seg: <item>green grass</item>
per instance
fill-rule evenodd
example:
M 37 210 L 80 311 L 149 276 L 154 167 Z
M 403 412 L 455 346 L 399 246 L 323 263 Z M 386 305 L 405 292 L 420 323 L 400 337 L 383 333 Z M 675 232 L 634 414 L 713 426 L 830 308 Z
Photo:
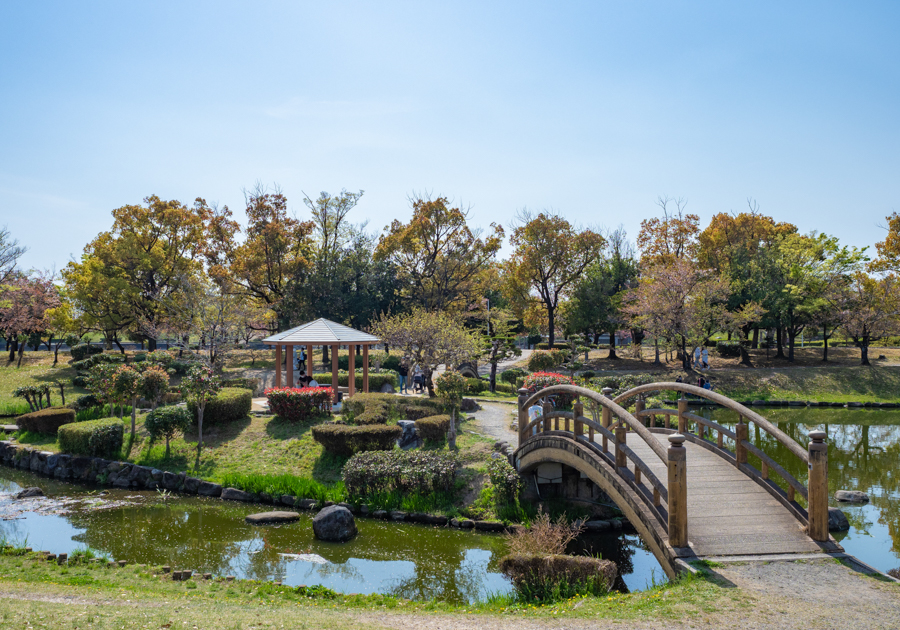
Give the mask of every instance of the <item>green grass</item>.
M 900 367 L 849 367 L 827 368 L 797 367 L 784 369 L 727 370 L 713 371 L 709 374 L 717 392 L 738 400 L 806 400 L 823 402 L 893 402 L 900 400 Z
M 325 485 L 310 479 L 287 474 L 277 475 L 269 475 L 233 473 L 228 473 L 221 478 L 222 485 L 253 493 L 265 493 L 275 497 L 286 495 L 315 500 L 321 503 L 326 501 L 341 502 L 346 500 L 346 493 L 342 481 L 331 485 Z
M 57 382 L 63 382 L 67 403 L 86 393 L 85 389 L 73 387 L 72 379 L 76 374 L 75 370 L 64 363 L 70 357 L 60 354 L 61 360 L 57 367 L 42 363 L 46 360 L 52 361 L 52 353 L 48 358 L 43 356 L 41 364 L 28 362 L 18 369 L 15 363 L 6 364 L 4 357 L 0 356 L 0 414 L 4 415 L 13 414 L 19 415 L 30 410 L 24 400 L 13 397 L 12 393 L 16 388 L 24 386 L 49 384 L 51 388 L 51 402 L 55 405 L 59 405 L 61 401 Z
M 459 511 L 456 506 L 457 497 L 456 493 L 439 492 L 428 495 L 424 495 L 417 493 L 407 494 L 394 490 L 395 491 L 373 493 L 361 499 L 360 502 L 367 504 L 370 510 L 385 510 L 389 511 L 398 510 L 413 513 L 441 514 L 450 517 L 458 515 Z

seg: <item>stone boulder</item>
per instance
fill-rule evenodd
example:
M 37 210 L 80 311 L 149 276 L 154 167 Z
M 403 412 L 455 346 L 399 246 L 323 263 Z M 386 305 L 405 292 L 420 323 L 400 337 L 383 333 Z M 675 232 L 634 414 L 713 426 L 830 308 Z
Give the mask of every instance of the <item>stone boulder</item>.
M 461 402 L 460 409 L 463 412 L 468 413 L 477 411 L 481 409 L 481 407 L 475 400 L 468 398 L 463 398 Z
M 245 521 L 251 524 L 263 524 L 282 523 L 293 522 L 299 520 L 300 515 L 296 512 L 280 511 L 273 511 L 271 512 L 259 513 L 246 516 Z
M 198 493 L 200 496 L 215 497 L 221 496 L 223 490 L 221 485 L 206 481 L 202 481 L 199 485 L 198 489 Z
M 357 535 L 357 529 L 353 515 L 347 508 L 335 505 L 322 509 L 313 519 L 313 530 L 316 538 L 326 541 L 345 542 L 350 540 Z
M 861 491 L 840 490 L 835 492 L 834 497 L 837 501 L 844 502 L 869 502 L 869 497 L 866 493 Z
M 45 496 L 43 490 L 37 487 L 27 487 L 15 495 L 14 496 L 15 499 L 20 499 Z
M 407 420 L 399 420 L 398 425 L 402 430 L 401 436 L 398 440 L 398 446 L 402 449 L 412 448 L 418 445 L 418 437 L 415 425 L 415 421 Z
M 829 507 L 828 510 L 828 521 L 829 531 L 847 531 L 850 527 L 849 521 L 845 515 L 839 508 Z
M 220 495 L 223 500 L 229 500 L 251 502 L 256 498 L 252 494 L 235 488 L 224 488 Z

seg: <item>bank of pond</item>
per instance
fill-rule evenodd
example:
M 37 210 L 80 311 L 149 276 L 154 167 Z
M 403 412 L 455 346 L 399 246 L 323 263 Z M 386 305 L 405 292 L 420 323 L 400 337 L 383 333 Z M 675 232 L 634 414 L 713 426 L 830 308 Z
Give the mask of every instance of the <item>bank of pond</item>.
M 513 590 L 497 566 L 507 550 L 502 534 L 357 518 L 359 535 L 348 543 L 326 543 L 314 539 L 310 513 L 301 512 L 300 521 L 288 525 L 255 527 L 244 522 L 245 515 L 262 510 L 260 505 L 125 489 L 105 489 L 56 481 L 24 471 L 2 467 L 0 475 L 0 537 L 54 553 L 70 553 L 86 546 L 117 560 L 186 569 L 221 576 L 280 581 L 288 585 L 323 585 L 343 593 L 378 593 L 411 599 L 468 603 Z M 801 444 L 806 444 L 810 430 L 825 430 L 829 438 L 829 490 L 858 490 L 868 493 L 870 501 L 862 504 L 831 503 L 846 512 L 851 530 L 832 534 L 846 551 L 883 572 L 900 566 L 900 411 L 808 408 L 769 409 L 764 415 Z M 663 571 L 638 536 L 618 531 L 580 536 L 568 553 L 597 555 L 615 562 L 619 568 L 618 591 L 640 590 L 666 579 Z M 750 439 L 802 482 L 807 474 L 802 463 L 766 434 L 751 432 Z M 699 408 L 694 411 L 726 425 L 738 421 L 735 414 L 722 409 Z M 49 497 L 15 501 L 11 495 L 23 486 L 41 486 Z

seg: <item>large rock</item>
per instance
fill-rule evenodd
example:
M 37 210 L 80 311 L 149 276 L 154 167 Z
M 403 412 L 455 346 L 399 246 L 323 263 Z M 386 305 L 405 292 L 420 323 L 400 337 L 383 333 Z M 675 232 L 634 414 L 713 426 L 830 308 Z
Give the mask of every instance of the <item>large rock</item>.
M 834 497 L 837 501 L 846 502 L 869 502 L 869 497 L 865 492 L 857 491 L 840 490 L 835 492 Z
M 346 542 L 357 535 L 357 529 L 353 515 L 346 507 L 334 505 L 321 510 L 313 519 L 313 530 L 316 537 L 321 540 L 336 542 Z
M 415 421 L 407 420 L 400 420 L 398 423 L 402 430 L 401 436 L 398 441 L 398 446 L 403 449 L 414 447 L 418 444 L 418 437 L 415 425 Z
M 221 485 L 206 481 L 202 481 L 198 488 L 198 493 L 200 496 L 215 497 L 219 497 L 222 493 L 223 490 Z
M 198 490 L 201 482 L 201 480 L 196 478 L 190 477 L 185 477 L 184 482 L 183 491 L 186 493 L 196 494 Z
M 224 488 L 221 493 L 221 498 L 224 500 L 229 500 L 250 502 L 254 500 L 255 498 L 253 494 L 234 488 Z
M 273 511 L 271 512 L 259 513 L 246 516 L 245 521 L 251 524 L 261 524 L 282 523 L 293 522 L 299 520 L 299 513 L 295 512 L 281 511 Z
M 468 413 L 477 411 L 481 409 L 480 405 L 474 400 L 469 398 L 463 398 L 460 407 L 460 411 Z
M 828 510 L 828 521 L 829 531 L 845 531 L 849 530 L 850 526 L 849 522 L 846 516 L 839 508 L 829 507 Z
M 35 487 L 27 487 L 18 493 L 13 497 L 16 499 L 21 499 L 35 497 L 45 496 L 41 488 Z

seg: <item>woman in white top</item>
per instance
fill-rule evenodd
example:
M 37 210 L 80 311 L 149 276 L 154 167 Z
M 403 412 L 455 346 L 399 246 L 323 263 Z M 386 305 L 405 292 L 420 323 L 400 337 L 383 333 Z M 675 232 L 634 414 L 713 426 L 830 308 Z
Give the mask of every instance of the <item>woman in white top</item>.
M 703 367 L 708 370 L 709 369 L 708 356 L 708 352 L 707 348 L 704 347 L 701 353 L 702 363 Z

